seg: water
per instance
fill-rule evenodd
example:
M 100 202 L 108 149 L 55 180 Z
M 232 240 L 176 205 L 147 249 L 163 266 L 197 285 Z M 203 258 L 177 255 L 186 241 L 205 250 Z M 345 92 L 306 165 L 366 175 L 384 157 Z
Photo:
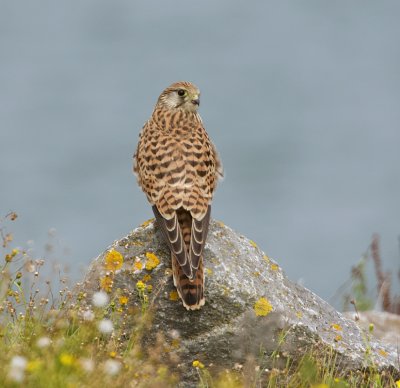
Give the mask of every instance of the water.
M 400 230 L 399 198 L 400 92 L 400 3 L 394 1 L 310 2 L 301 4 L 295 1 L 265 2 L 204 1 L 200 2 L 160 1 L 145 2 L 93 0 L 83 2 L 73 1 L 0 2 L 0 209 L 2 214 L 14 209 L 21 215 L 13 230 L 20 243 L 33 239 L 38 250 L 47 240 L 47 229 L 56 228 L 60 246 L 69 248 L 59 257 L 78 278 L 80 269 L 114 240 L 124 235 L 153 214 L 131 173 L 131 161 L 140 128 L 150 115 L 159 92 L 175 80 L 191 80 L 202 89 L 201 116 L 224 161 L 226 178 L 217 189 L 212 215 L 252 239 L 282 266 L 291 279 L 299 280 L 323 297 L 329 298 L 348 275 L 350 269 L 367 247 L 373 232 L 382 234 L 382 251 L 386 268 L 396 269 L 399 261 L 397 240 Z

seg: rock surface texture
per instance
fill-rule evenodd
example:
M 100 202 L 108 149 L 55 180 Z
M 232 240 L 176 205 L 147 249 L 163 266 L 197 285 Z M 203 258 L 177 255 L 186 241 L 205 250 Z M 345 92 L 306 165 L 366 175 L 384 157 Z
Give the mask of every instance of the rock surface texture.
M 206 281 L 205 291 L 206 303 L 200 311 L 185 311 L 172 284 L 170 255 L 159 231 L 155 230 L 153 222 L 147 222 L 111 246 L 93 262 L 82 285 L 88 304 L 93 293 L 99 290 L 100 284 L 110 292 L 111 297 L 120 293 L 130 296 L 128 304 L 131 314 L 140 314 L 143 298 L 139 299 L 137 281 L 142 289 L 154 314 L 145 345 L 150 346 L 157 332 L 163 333 L 166 338 L 174 339 L 174 351 L 177 356 L 177 370 L 181 373 L 183 386 L 190 386 L 196 378 L 196 371 L 191 366 L 193 360 L 199 360 L 207 366 L 212 364 L 214 368 L 232 368 L 235 363 L 243 363 L 248 357 L 263 358 L 263 365 L 268 366 L 269 355 L 279 350 L 283 364 L 286 357 L 298 360 L 307 349 L 329 350 L 336 358 L 336 363 L 346 370 L 359 370 L 373 363 L 378 369 L 398 374 L 399 370 L 398 351 L 394 346 L 385 345 L 365 333 L 351 320 L 346 318 L 327 303 L 309 290 L 288 280 L 277 263 L 266 256 L 255 243 L 217 221 L 211 221 L 205 253 Z M 120 252 L 124 260 L 111 273 L 105 264 L 108 252 Z M 129 337 L 129 324 L 126 330 Z

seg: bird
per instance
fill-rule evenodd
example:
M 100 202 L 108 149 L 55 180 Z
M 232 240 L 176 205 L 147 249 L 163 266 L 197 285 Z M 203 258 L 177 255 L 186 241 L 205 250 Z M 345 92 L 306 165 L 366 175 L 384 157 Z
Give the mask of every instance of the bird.
M 200 103 L 200 90 L 191 82 L 181 81 L 172 84 L 160 94 L 152 114 L 141 130 L 137 147 L 134 157 L 133 169 L 139 185 L 150 203 L 159 229 L 171 252 L 173 283 L 186 310 L 198 310 L 205 304 L 204 289 L 204 272 L 203 253 L 209 228 L 212 198 L 218 182 L 223 176 L 223 168 L 217 151 L 205 129 L 198 111 Z

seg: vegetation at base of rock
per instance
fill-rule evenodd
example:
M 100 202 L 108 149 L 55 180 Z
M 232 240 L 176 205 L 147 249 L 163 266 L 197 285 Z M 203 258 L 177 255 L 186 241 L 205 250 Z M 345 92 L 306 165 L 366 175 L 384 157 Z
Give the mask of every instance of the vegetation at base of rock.
M 59 284 L 48 284 L 41 275 L 45 262 L 41 259 L 30 258 L 26 250 L 12 247 L 12 238 L 3 239 L 3 248 L 1 252 L 0 291 L 0 379 L 3 387 L 75 387 L 118 386 L 135 387 L 175 387 L 180 376 L 172 370 L 174 365 L 183 363 L 185 368 L 193 368 L 199 376 L 199 387 L 231 388 L 248 386 L 281 387 L 350 387 L 371 386 L 378 387 L 395 386 L 396 382 L 389 374 L 383 375 L 372 367 L 357 373 L 343 375 L 336 365 L 334 353 L 322 353 L 315 349 L 308 349 L 299 363 L 285 357 L 278 347 L 272 354 L 265 355 L 261 348 L 258 360 L 251 357 L 242 365 L 236 364 L 229 369 L 219 370 L 200 359 L 184 360 L 177 359 L 173 350 L 180 343 L 174 332 L 169 339 L 158 333 L 154 342 L 146 345 L 146 339 L 151 329 L 152 307 L 147 298 L 149 292 L 156 294 L 158 289 L 151 290 L 144 280 L 136 283 L 136 294 L 127 294 L 122 290 L 114 289 L 112 294 L 102 291 L 95 294 L 90 307 L 83 303 L 85 292 L 75 293 L 75 288 L 69 287 L 62 278 Z M 136 297 L 142 307 L 133 311 L 129 301 Z M 122 264 L 117 254 L 109 261 L 114 268 Z M 127 332 L 125 324 L 127 319 L 134 323 L 134 330 Z M 266 367 L 266 360 L 272 361 L 272 367 Z M 8 220 L 16 219 L 9 215 Z M 60 291 L 55 295 L 55 288 Z

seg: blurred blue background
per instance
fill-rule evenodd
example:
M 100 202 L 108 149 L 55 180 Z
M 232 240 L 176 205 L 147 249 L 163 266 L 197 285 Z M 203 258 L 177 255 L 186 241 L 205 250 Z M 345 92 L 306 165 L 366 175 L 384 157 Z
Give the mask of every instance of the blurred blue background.
M 350 268 L 367 248 L 373 231 L 382 235 L 382 254 L 386 268 L 397 269 L 399 258 L 397 237 L 400 231 L 400 127 L 400 3 L 396 1 L 253 1 L 131 1 L 125 0 L 38 1 L 0 1 L 0 214 L 15 210 L 20 216 L 13 230 L 19 242 L 33 239 L 38 250 L 47 242 L 47 230 L 55 228 L 61 245 L 69 249 L 58 258 L 71 267 L 74 276 L 109 244 L 153 215 L 130 170 L 140 128 L 150 115 L 159 93 L 173 81 L 188 80 L 198 85 L 202 92 L 201 115 L 224 163 L 226 178 L 218 188 L 214 203 L 213 216 L 255 241 L 266 253 L 279 262 L 292 280 L 302 279 L 305 286 L 328 299 L 348 276 Z

